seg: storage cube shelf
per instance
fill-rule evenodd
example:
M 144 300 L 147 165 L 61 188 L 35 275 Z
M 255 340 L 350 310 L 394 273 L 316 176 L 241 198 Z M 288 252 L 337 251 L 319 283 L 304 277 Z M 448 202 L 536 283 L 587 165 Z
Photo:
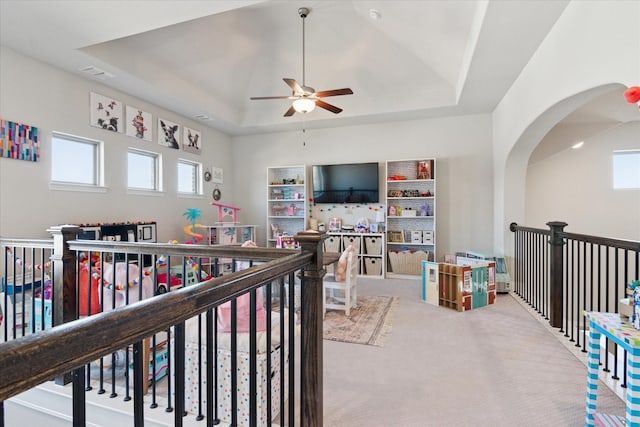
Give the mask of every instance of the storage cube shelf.
M 387 236 L 386 241 L 387 273 L 388 277 L 407 276 L 412 277 L 421 275 L 421 260 L 435 260 L 436 248 L 436 178 L 435 159 L 429 158 L 390 161 L 386 161 L 386 185 L 387 207 L 386 224 Z
M 358 255 L 359 275 L 374 278 L 384 278 L 384 268 L 385 256 L 383 256 L 384 240 L 384 234 L 380 233 L 328 232 L 329 237 L 324 242 L 324 248 L 325 252 L 336 252 L 340 253 L 346 249 L 349 245 L 353 245 L 356 249 L 356 254 Z M 329 266 L 328 272 L 332 274 L 332 266 Z
M 286 234 L 292 236 L 305 229 L 307 221 L 306 194 L 306 172 L 305 165 L 299 166 L 267 167 L 267 240 L 267 247 L 276 247 L 276 239 L 278 235 Z

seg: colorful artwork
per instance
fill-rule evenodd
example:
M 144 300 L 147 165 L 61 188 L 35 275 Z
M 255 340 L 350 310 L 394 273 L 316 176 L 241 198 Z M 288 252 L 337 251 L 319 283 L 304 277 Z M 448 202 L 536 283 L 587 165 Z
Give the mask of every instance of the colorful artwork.
M 166 146 L 175 149 L 179 149 L 180 125 L 165 119 L 158 118 L 158 144 Z
M 36 127 L 0 119 L 0 157 L 31 161 L 37 162 L 40 157 L 40 149 L 38 128 Z
M 183 142 L 182 146 L 184 151 L 200 155 L 202 141 L 200 132 L 185 126 L 183 134 Z
M 148 141 L 152 141 L 152 114 L 141 110 L 141 109 L 127 105 L 126 110 L 126 135 Z
M 105 96 L 91 92 L 90 95 L 90 103 L 91 125 L 107 130 L 115 132 L 123 132 L 123 107 L 121 102 Z

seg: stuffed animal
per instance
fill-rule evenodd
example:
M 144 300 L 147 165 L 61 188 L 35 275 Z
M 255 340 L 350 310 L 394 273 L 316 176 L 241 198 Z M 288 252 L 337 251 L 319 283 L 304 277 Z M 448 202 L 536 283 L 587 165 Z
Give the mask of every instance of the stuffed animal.
M 344 281 L 346 278 L 347 270 L 348 256 L 351 251 L 355 253 L 356 249 L 353 245 L 349 245 L 343 252 L 339 258 L 335 272 L 335 281 Z
M 136 302 L 142 299 L 150 298 L 154 295 L 152 279 L 149 276 L 143 275 L 142 284 L 142 298 L 140 298 L 139 291 L 139 270 L 137 265 L 133 264 L 126 264 L 123 262 L 117 262 L 115 268 L 115 285 L 112 282 L 114 276 L 112 264 L 107 264 L 103 275 L 104 287 L 103 295 L 99 292 L 99 296 L 103 298 L 103 307 L 105 311 L 110 310 L 114 307 L 120 307 L 127 304 L 127 295 L 129 304 Z
M 627 89 L 624 93 L 624 95 L 628 103 L 637 103 L 639 108 L 640 108 L 640 86 L 632 86 Z

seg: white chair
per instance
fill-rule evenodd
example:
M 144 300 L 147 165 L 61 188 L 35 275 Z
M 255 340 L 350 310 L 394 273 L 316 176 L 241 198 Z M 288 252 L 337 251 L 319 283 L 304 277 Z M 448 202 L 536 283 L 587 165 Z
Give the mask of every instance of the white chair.
M 346 268 L 344 281 L 337 281 L 334 274 L 325 277 L 323 285 L 323 319 L 327 309 L 331 309 L 344 310 L 346 316 L 350 316 L 351 309 L 357 305 L 357 289 L 358 259 L 357 255 L 351 250 L 347 256 Z

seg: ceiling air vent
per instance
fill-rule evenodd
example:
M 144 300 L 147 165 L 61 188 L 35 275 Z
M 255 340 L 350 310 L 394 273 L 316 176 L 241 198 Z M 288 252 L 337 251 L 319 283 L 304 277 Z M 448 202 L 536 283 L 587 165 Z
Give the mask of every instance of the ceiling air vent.
M 213 119 L 205 114 L 196 114 L 194 117 L 199 120 L 204 121 L 210 121 Z
M 95 78 L 102 80 L 106 80 L 107 78 L 111 78 L 115 77 L 114 75 L 109 73 L 94 66 L 89 66 L 79 69 L 79 71 L 80 71 L 87 74 L 92 77 Z

